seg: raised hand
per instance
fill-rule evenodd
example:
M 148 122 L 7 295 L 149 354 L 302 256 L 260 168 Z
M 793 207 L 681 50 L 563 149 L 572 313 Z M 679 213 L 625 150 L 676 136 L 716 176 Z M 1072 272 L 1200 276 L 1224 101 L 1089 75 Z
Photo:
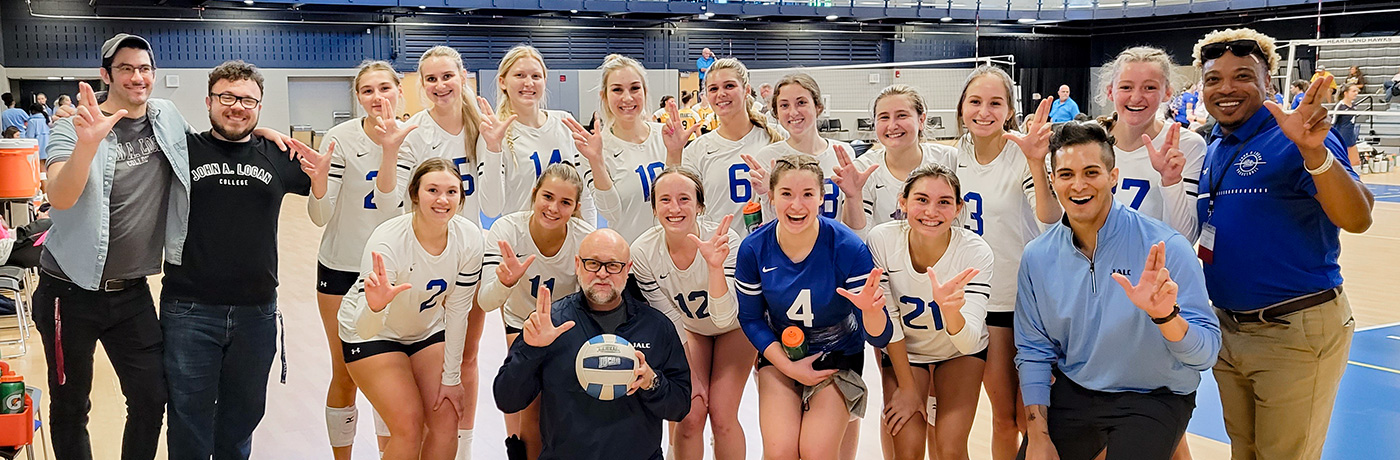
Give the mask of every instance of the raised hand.
M 629 383 L 628 390 L 626 394 L 630 395 L 634 393 L 639 389 L 650 390 L 654 388 L 643 388 L 650 386 L 655 376 L 655 372 L 646 361 L 644 353 L 639 350 L 634 350 L 636 358 L 634 372 L 635 377 L 633 381 Z
M 834 146 L 839 164 L 833 168 L 832 180 L 846 196 L 860 196 L 863 188 L 869 177 L 879 168 L 879 164 L 874 164 L 862 171 L 855 166 L 850 156 L 841 145 Z
M 879 267 L 872 269 L 866 281 L 859 294 L 853 293 L 843 288 L 838 288 L 837 292 L 850 301 L 858 308 L 864 312 L 878 311 L 883 315 L 885 306 L 884 289 L 879 285 L 882 271 Z
M 1181 181 L 1186 159 L 1180 150 L 1180 129 L 1168 122 L 1164 129 L 1168 130 L 1167 136 L 1163 146 L 1159 149 L 1154 147 L 1149 136 L 1144 133 L 1143 142 L 1147 149 L 1152 167 L 1162 175 L 1161 186 L 1168 186 L 1175 185 Z
M 818 353 L 793 362 L 791 367 L 785 373 L 794 380 L 806 386 L 815 386 L 830 377 L 838 371 L 836 369 L 816 370 L 813 367 L 813 363 L 825 353 Z
M 1049 152 L 1049 142 L 1052 131 L 1052 124 L 1048 122 L 1048 117 L 1054 98 L 1047 98 L 1042 100 L 1033 116 L 1027 122 L 1025 133 L 1010 132 L 1003 134 L 1004 138 L 1016 143 L 1033 166 L 1043 164 Z
M 570 117 L 564 117 L 564 124 L 570 129 L 576 147 L 582 156 L 592 165 L 602 165 L 602 143 L 601 127 L 595 127 L 594 131 L 590 132 L 577 121 Z
M 1298 146 L 1300 150 L 1321 149 L 1331 126 L 1327 108 L 1323 105 L 1324 93 L 1334 80 L 1334 76 L 1327 76 L 1313 81 L 1306 91 L 1298 107 L 1291 111 L 1270 100 L 1265 101 L 1265 106 L 1273 115 L 1284 134 Z
M 552 323 L 551 308 L 551 296 L 548 287 L 541 286 L 537 295 L 537 303 L 536 310 L 529 315 L 524 324 L 522 334 L 526 344 L 536 347 L 546 347 L 550 345 L 561 335 L 575 326 L 575 322 L 571 320 L 556 326 Z
M 666 109 L 668 114 L 668 118 L 667 122 L 663 128 L 663 141 L 668 151 L 683 149 L 689 140 L 700 128 L 698 123 L 689 128 L 685 128 L 678 110 L 678 106 L 675 100 L 673 99 L 667 101 Z
M 694 234 L 687 235 L 690 240 L 697 244 L 699 253 L 704 259 L 711 270 L 722 268 L 730 252 L 729 237 L 730 225 L 734 216 L 730 214 L 726 214 L 712 237 L 706 240 L 702 240 Z
M 379 135 L 379 144 L 383 147 L 397 150 L 409 133 L 416 129 L 418 125 L 406 125 L 400 126 L 396 118 L 392 116 L 391 106 L 387 98 L 380 96 L 377 103 L 382 107 L 379 112 L 375 114 L 375 130 Z
M 965 304 L 965 288 L 980 271 L 974 268 L 967 268 L 946 283 L 941 283 L 932 267 L 929 267 L 926 272 L 931 284 L 933 299 L 939 309 L 944 322 L 945 329 L 950 335 L 960 332 L 965 323 L 960 310 Z
M 321 154 L 305 144 L 298 140 L 293 139 L 290 143 L 291 150 L 297 157 L 300 163 L 302 171 L 309 177 L 315 179 L 323 179 L 327 178 L 332 156 L 336 146 L 334 141 L 328 144 L 326 154 Z
M 487 149 L 492 152 L 502 152 L 502 147 L 509 125 L 516 120 L 518 116 L 513 114 L 504 120 L 497 118 L 494 111 L 484 97 L 477 96 L 477 101 L 482 117 L 479 129 L 479 134 L 486 144 Z
M 103 114 L 100 108 L 93 90 L 88 83 L 80 82 L 77 111 L 73 118 L 78 143 L 96 145 L 104 139 L 115 124 L 119 121 L 128 113 L 124 108 L 109 116 Z
M 372 271 L 365 275 L 364 281 L 365 299 L 370 309 L 374 312 L 383 311 L 398 294 L 410 289 L 412 285 L 408 283 L 394 285 L 387 275 L 382 255 L 376 252 L 372 252 Z
M 769 192 L 768 185 L 768 177 L 769 171 L 762 166 L 751 154 L 741 154 L 741 157 L 750 168 L 748 180 L 751 184 L 755 196 L 767 196 Z
M 1171 314 L 1177 302 L 1178 285 L 1170 278 L 1169 270 L 1165 266 L 1165 242 L 1159 242 L 1151 248 L 1137 285 L 1133 285 L 1127 277 L 1119 273 L 1113 273 L 1113 277 L 1122 287 L 1133 304 L 1148 314 L 1151 318 L 1162 318 Z
M 512 288 L 526 273 L 526 271 L 535 258 L 535 255 L 529 255 L 521 262 L 507 241 L 499 240 L 498 245 L 501 252 L 502 263 L 496 269 L 498 279 L 505 287 Z

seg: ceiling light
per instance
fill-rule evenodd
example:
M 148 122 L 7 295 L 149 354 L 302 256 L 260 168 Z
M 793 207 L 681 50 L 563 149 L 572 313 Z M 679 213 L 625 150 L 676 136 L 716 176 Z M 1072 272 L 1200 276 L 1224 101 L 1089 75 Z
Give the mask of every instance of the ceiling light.
M 940 19 L 941 22 L 949 22 L 954 21 L 952 20 L 955 19 L 950 16 L 945 16 Z
M 425 5 L 420 5 L 417 7 L 421 10 L 423 10 L 427 8 L 427 6 Z
M 576 9 L 572 9 L 571 8 L 570 13 L 576 14 L 580 11 Z
M 839 16 L 832 14 L 834 15 L 828 15 L 824 18 L 829 21 L 833 21 L 839 18 L 837 17 Z
M 705 17 L 710 18 L 714 16 L 715 14 L 712 12 L 706 12 L 704 15 Z
M 252 5 L 254 4 L 254 0 L 245 0 L 242 2 L 246 5 Z
M 1017 20 L 1017 22 L 1023 24 L 1028 24 L 1036 22 L 1036 19 L 1032 18 L 1021 18 Z

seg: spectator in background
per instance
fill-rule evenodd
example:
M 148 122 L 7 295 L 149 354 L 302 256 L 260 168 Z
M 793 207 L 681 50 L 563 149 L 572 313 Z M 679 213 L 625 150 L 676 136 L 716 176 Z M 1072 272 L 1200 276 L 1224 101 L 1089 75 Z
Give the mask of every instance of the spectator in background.
M 1194 111 L 1199 102 L 1200 90 L 1200 82 L 1198 81 L 1192 86 L 1181 93 L 1174 102 L 1172 106 L 1175 111 L 1174 119 L 1184 127 L 1189 127 L 1191 123 L 1189 114 Z
M 14 139 L 21 138 L 23 132 L 18 128 L 14 126 L 5 128 L 2 135 L 0 135 L 0 138 L 9 139 Z
M 1324 77 L 1333 77 L 1332 83 L 1329 88 L 1325 88 L 1322 94 L 1325 103 L 1330 103 L 1335 102 L 1335 92 L 1340 88 L 1334 77 L 1330 72 L 1327 71 L 1324 65 L 1320 64 L 1316 66 L 1315 72 L 1308 82 L 1310 83 Z
M 46 147 L 49 139 L 51 121 L 46 112 L 47 107 L 42 102 L 35 102 L 27 108 L 28 118 L 23 137 L 30 138 L 38 140 L 40 159 L 47 159 Z
M 35 97 L 35 102 L 43 106 L 44 111 L 47 119 L 49 119 L 51 124 L 54 113 L 53 108 L 49 107 L 47 97 L 45 93 L 38 93 Z
M 702 48 L 702 57 L 697 59 L 696 63 L 699 74 L 699 85 L 703 88 L 706 75 L 709 69 L 716 61 L 713 52 L 708 48 Z
M 76 108 L 73 104 L 70 96 L 65 94 L 66 95 L 60 95 L 56 100 L 54 108 L 54 115 L 51 120 L 55 121 L 72 116 L 76 114 Z
M 1058 97 L 1052 104 L 1050 115 L 1050 119 L 1052 123 L 1060 123 L 1074 120 L 1076 115 L 1081 113 L 1079 107 L 1075 101 L 1070 98 L 1070 89 L 1068 85 L 1061 85 L 1058 91 Z
M 768 83 L 763 83 L 758 90 L 758 98 L 756 106 L 760 112 L 772 116 L 772 111 L 770 106 L 773 95 L 773 86 Z
M 1360 165 L 1359 149 L 1355 146 L 1359 140 L 1359 127 L 1356 123 L 1356 115 L 1346 115 L 1338 113 L 1334 115 L 1333 126 L 1342 142 L 1343 146 L 1347 148 L 1348 157 L 1352 165 Z M 1342 86 L 1341 98 L 1332 109 L 1336 111 L 1356 111 L 1356 97 L 1361 93 L 1361 86 L 1349 83 Z
M 15 98 L 12 93 L 4 93 L 0 98 L 5 107 L 4 111 L 0 113 L 0 129 L 12 127 L 17 127 L 23 130 L 29 117 L 26 111 L 17 107 Z
M 676 99 L 674 96 L 668 95 L 664 95 L 660 101 L 659 108 L 653 112 L 653 119 L 658 122 L 664 123 L 663 118 L 667 116 L 667 112 L 666 108 L 669 101 Z M 678 107 L 679 109 L 684 107 Z
M 1366 80 L 1364 75 L 1358 66 L 1353 65 L 1349 69 L 1347 77 L 1344 83 L 1357 86 L 1360 91 L 1364 92 L 1366 83 Z
M 1309 85 L 1309 81 L 1300 80 L 1296 80 L 1291 83 L 1290 92 L 1291 96 L 1290 110 L 1294 110 L 1298 107 L 1302 100 L 1304 93 Z
M 1400 91 L 1395 88 L 1400 85 L 1400 73 L 1398 73 L 1389 80 L 1383 83 L 1384 90 L 1383 95 L 1383 101 L 1387 103 Z

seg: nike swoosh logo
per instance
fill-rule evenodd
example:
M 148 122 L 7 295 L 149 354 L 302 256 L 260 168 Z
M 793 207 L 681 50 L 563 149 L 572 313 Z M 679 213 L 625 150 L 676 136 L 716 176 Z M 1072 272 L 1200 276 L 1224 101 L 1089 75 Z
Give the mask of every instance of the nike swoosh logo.
M 711 150 L 706 152 L 707 155 L 714 154 L 720 151 L 717 149 L 714 150 Z
M 368 151 L 363 151 L 365 152 L 357 152 L 356 156 L 358 157 L 362 157 L 368 154 Z
M 883 184 L 878 184 L 874 186 L 877 189 L 881 189 L 887 187 Z
M 666 279 L 669 276 L 665 274 L 659 276 L 659 279 L 662 280 Z
M 761 269 L 763 273 L 767 273 L 777 269 L 777 267 L 765 267 Z

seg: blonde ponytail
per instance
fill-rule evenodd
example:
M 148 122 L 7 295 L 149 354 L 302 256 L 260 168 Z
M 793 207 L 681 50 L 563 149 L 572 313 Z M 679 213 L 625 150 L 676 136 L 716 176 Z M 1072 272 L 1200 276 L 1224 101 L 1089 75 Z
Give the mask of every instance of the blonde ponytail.
M 422 54 L 417 67 L 421 68 L 424 62 L 431 58 L 444 58 L 455 64 L 460 82 L 458 94 L 461 99 L 461 111 L 465 141 L 465 150 L 464 154 L 468 165 L 474 168 L 476 161 L 476 146 L 482 116 L 477 106 L 475 92 L 466 85 L 466 72 L 460 53 L 454 49 L 446 46 L 439 45 L 431 48 Z M 426 99 L 426 85 L 422 84 L 420 70 L 420 92 L 423 92 L 422 97 Z

